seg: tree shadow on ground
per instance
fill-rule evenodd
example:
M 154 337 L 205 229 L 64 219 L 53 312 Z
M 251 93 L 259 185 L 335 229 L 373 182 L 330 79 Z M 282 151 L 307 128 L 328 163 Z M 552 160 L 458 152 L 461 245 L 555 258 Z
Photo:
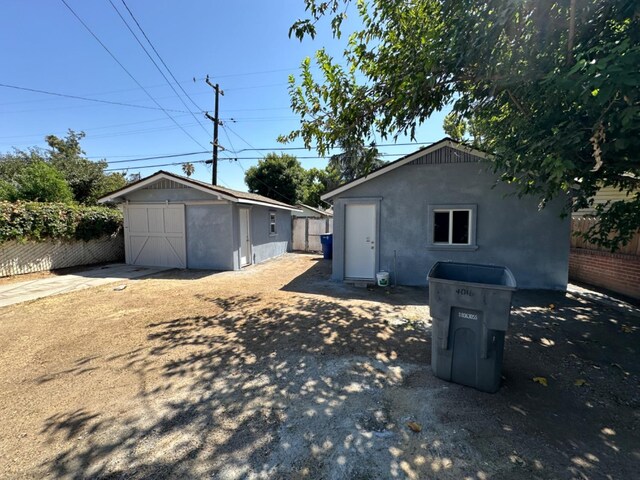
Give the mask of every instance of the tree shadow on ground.
M 384 288 L 371 285 L 367 286 L 356 286 L 352 284 L 331 280 L 331 273 L 332 265 L 331 260 L 327 260 L 311 255 L 306 255 L 310 264 L 310 268 L 306 269 L 303 273 L 282 287 L 282 291 L 288 292 L 329 296 L 333 298 L 347 300 L 364 300 L 403 305 L 428 305 L 428 289 L 424 287 L 391 286 Z
M 516 294 L 505 356 L 505 386 L 494 396 L 436 379 L 430 372 L 430 337 L 428 324 L 402 316 L 401 302 L 346 302 L 308 295 L 268 298 L 270 294 L 238 294 L 230 297 L 196 296 L 206 314 L 180 317 L 149 323 L 146 347 L 108 358 L 111 370 L 126 369 L 139 378 L 140 388 L 134 400 L 118 414 L 76 410 L 49 417 L 42 431 L 50 440 L 64 445 L 59 454 L 43 464 L 43 474 L 59 478 L 357 478 L 519 478 L 632 477 L 640 461 L 637 439 L 638 423 L 638 391 L 637 332 L 622 333 L 637 327 L 620 310 L 601 308 L 587 301 L 547 292 L 520 292 Z M 295 279 L 283 290 L 313 294 L 315 271 Z M 406 427 L 409 421 L 418 422 L 424 429 L 416 433 Z M 548 378 L 548 388 L 532 381 L 536 375 Z M 578 374 L 586 380 L 587 385 L 574 386 Z

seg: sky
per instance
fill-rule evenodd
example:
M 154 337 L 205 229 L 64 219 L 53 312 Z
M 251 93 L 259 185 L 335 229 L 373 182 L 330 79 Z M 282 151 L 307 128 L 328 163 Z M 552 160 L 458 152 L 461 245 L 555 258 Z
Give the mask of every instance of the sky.
M 124 0 L 171 73 L 167 72 L 134 23 L 122 0 L 64 0 L 82 21 L 75 17 L 62 0 L 4 0 L 0 20 L 0 85 L 0 153 L 32 147 L 46 147 L 45 135 L 64 136 L 69 129 L 87 133 L 81 144 L 89 159 L 107 159 L 110 169 L 147 176 L 160 169 L 181 173 L 181 165 L 158 165 L 187 161 L 198 162 L 211 158 L 211 151 L 212 123 L 200 112 L 214 110 L 214 93 L 204 80 L 207 75 L 225 92 L 220 98 L 220 117 L 224 124 L 219 133 L 220 143 L 226 150 L 220 153 L 218 184 L 245 191 L 244 172 L 268 152 L 280 152 L 282 148 L 303 147 L 302 141 L 284 145 L 277 143 L 277 135 L 290 133 L 300 122 L 291 110 L 286 80 L 290 74 L 299 75 L 301 62 L 322 47 L 339 59 L 346 40 L 333 40 L 328 23 L 320 24 L 318 37 L 301 42 L 287 35 L 292 22 L 305 17 L 304 0 L 255 1 L 190 0 L 185 2 L 157 0 Z M 443 137 L 443 111 L 432 116 L 416 131 L 416 142 L 434 142 Z M 313 150 L 286 150 L 297 156 L 305 168 L 324 168 L 328 162 Z M 380 147 L 384 159 L 392 160 L 419 148 L 420 144 Z M 176 91 L 171 88 L 122 21 L 118 11 L 136 33 Z M 211 182 L 211 166 L 195 162 L 194 178 Z M 100 100 L 90 101 L 16 89 L 5 85 Z M 354 7 L 345 26 L 347 32 L 359 25 Z M 144 158 L 187 153 L 194 155 L 156 159 Z M 409 138 L 399 138 L 398 143 L 409 143 Z

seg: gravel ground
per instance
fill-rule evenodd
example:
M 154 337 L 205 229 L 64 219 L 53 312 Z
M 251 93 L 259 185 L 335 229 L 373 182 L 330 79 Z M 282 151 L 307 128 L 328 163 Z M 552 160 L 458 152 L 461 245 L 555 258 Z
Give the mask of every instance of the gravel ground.
M 430 333 L 426 289 L 369 290 L 328 282 L 329 264 L 316 256 L 292 254 L 242 271 L 221 273 L 174 271 L 127 282 L 127 289 L 116 291 L 109 285 L 0 309 L 0 478 L 187 478 L 254 479 L 524 478 L 635 478 L 640 468 L 640 363 L 638 359 L 640 318 L 630 309 L 601 305 L 580 297 L 550 292 L 519 292 L 515 295 L 511 327 L 506 341 L 503 388 L 493 395 L 438 380 L 430 372 Z M 422 430 L 414 433 L 407 423 L 416 422 Z M 547 386 L 532 380 L 544 376 Z

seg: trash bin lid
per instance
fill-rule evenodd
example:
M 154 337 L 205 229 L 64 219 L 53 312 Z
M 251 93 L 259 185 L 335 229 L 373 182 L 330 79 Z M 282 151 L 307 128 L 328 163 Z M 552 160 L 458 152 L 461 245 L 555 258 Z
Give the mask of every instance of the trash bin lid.
M 436 262 L 429 272 L 428 276 L 429 282 L 433 279 L 447 283 L 467 283 L 494 288 L 501 288 L 513 290 L 517 287 L 515 278 L 510 270 L 506 267 L 501 266 L 476 264 L 453 262 Z

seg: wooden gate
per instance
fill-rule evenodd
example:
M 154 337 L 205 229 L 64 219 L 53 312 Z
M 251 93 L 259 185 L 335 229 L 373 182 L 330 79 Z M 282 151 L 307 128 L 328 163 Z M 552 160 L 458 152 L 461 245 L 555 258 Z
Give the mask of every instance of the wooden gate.
M 292 217 L 292 248 L 294 251 L 313 252 L 319 252 L 323 250 L 320 242 L 320 234 L 332 233 L 333 229 L 333 218 L 299 217 Z

